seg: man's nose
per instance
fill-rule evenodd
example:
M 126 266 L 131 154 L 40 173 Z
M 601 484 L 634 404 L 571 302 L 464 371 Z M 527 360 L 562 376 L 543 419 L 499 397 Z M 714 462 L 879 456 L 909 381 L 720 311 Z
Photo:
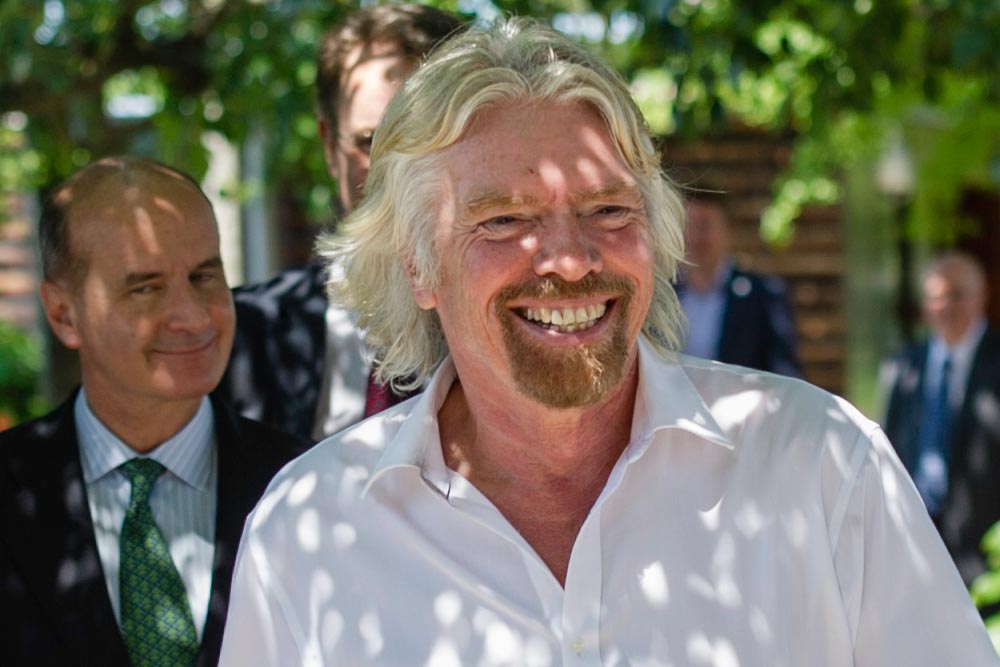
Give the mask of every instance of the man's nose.
M 192 285 L 187 285 L 173 289 L 167 303 L 166 322 L 167 326 L 173 329 L 181 331 L 201 331 L 210 325 L 211 319 L 209 315 L 207 303 L 203 295 Z
M 556 275 L 570 282 L 578 281 L 591 272 L 598 273 L 603 269 L 603 259 L 600 251 L 576 215 L 566 215 L 545 224 L 539 234 L 538 246 L 533 258 L 533 268 L 538 276 Z

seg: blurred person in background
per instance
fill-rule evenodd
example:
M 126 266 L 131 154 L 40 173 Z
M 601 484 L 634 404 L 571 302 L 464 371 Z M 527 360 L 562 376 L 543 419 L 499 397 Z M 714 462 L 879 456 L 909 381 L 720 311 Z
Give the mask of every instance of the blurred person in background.
M 328 268 L 317 262 L 304 267 L 286 270 L 267 282 L 234 289 L 237 328 L 230 365 L 217 393 L 242 414 L 314 442 L 400 400 L 405 397 L 372 380 L 373 356 L 364 343 L 353 314 L 327 302 L 326 285 Z M 329 171 L 338 186 L 338 214 L 348 214 L 360 199 L 368 171 L 370 147 L 375 128 L 394 93 L 425 55 L 444 39 L 465 26 L 459 18 L 435 8 L 411 4 L 393 3 L 358 9 L 325 35 L 317 55 L 317 101 L 318 123 Z
M 687 224 L 685 229 L 686 265 L 682 267 L 678 289 L 681 305 L 689 322 L 683 352 L 695 356 L 796 377 L 801 376 L 801 367 L 797 356 L 795 326 L 785 284 L 780 278 L 748 272 L 737 267 L 731 254 L 730 213 L 725 195 L 710 191 L 698 191 L 687 203 Z
M 967 585 L 987 567 L 979 545 L 986 530 L 1000 518 L 1000 333 L 986 321 L 987 287 L 983 269 L 973 257 L 953 250 L 932 260 L 922 274 L 922 310 L 929 337 L 909 347 L 885 369 L 889 398 L 884 423 L 885 431 L 915 483 Z

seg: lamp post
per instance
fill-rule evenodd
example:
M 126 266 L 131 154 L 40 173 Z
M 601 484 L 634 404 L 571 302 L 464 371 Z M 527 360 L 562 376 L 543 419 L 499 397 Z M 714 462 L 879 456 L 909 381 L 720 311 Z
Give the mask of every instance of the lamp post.
M 912 157 L 904 142 L 900 131 L 895 130 L 890 133 L 886 149 L 876 168 L 875 180 L 878 190 L 889 197 L 892 203 L 893 215 L 897 237 L 897 250 L 899 262 L 899 284 L 897 292 L 897 319 L 904 342 L 909 344 L 913 339 L 918 310 L 912 292 L 913 255 L 911 242 L 906 229 L 906 215 L 915 184 L 915 177 Z

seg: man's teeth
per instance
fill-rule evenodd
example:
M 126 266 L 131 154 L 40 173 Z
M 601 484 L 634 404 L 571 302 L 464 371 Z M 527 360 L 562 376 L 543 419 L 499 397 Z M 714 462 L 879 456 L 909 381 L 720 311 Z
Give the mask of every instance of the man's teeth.
M 602 303 L 585 307 L 556 309 L 543 308 L 528 308 L 523 311 L 526 319 L 548 325 L 546 328 L 554 329 L 560 332 L 570 333 L 587 329 L 593 326 L 606 312 L 606 305 Z

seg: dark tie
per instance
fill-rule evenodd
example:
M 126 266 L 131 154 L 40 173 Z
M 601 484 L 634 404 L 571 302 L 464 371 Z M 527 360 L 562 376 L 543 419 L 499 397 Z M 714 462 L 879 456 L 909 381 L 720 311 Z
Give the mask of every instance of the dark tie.
M 392 390 L 391 386 L 377 382 L 375 376 L 377 369 L 373 368 L 369 378 L 366 393 L 366 400 L 364 412 L 364 417 L 366 418 L 378 413 L 408 398 L 411 394 L 402 394 Z
M 155 523 L 148 500 L 154 485 L 166 468 L 154 460 L 135 458 L 119 467 L 131 484 L 131 497 L 123 524 L 120 545 L 120 574 L 121 630 L 133 667 L 172 667 L 193 664 L 198 648 L 197 635 L 183 582 L 171 558 L 166 541 Z
M 919 491 L 931 516 L 937 516 L 947 493 L 948 473 L 948 462 L 951 414 L 949 403 L 949 388 L 951 368 L 951 357 L 946 357 L 943 363 L 938 386 L 924 394 L 922 419 L 919 434 L 917 464 L 914 480 Z

